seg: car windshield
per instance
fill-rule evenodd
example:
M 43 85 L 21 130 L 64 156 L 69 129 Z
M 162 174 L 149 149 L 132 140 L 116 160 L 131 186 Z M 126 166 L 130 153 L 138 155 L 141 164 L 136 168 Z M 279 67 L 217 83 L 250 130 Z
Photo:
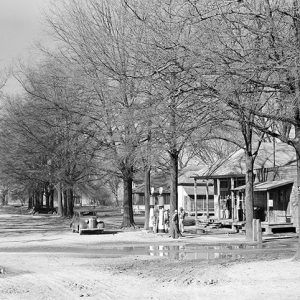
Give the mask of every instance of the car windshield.
M 81 212 L 80 215 L 83 216 L 96 216 L 96 212 L 92 211 L 83 211 L 85 212 Z

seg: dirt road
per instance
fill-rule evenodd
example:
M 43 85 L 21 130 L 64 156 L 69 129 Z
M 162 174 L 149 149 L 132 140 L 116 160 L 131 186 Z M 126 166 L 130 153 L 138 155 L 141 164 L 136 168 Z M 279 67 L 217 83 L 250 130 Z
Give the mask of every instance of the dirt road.
M 294 239 L 276 242 L 278 251 L 267 247 L 260 249 L 252 245 L 242 246 L 245 238 L 241 235 L 225 235 L 197 236 L 188 234 L 177 242 L 164 235 L 156 235 L 142 230 L 127 232 L 118 231 L 113 217 L 106 217 L 107 229 L 105 233 L 100 235 L 88 234 L 81 236 L 70 232 L 69 221 L 54 216 L 28 215 L 10 208 L 0 209 L 0 299 L 83 299 L 201 299 L 261 299 L 266 297 L 274 299 L 300 299 L 300 263 L 291 261 L 294 251 Z

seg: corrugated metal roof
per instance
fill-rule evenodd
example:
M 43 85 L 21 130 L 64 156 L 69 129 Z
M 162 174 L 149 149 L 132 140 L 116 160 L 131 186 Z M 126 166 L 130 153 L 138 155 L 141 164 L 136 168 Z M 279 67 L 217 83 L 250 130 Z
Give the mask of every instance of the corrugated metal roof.
M 266 191 L 270 190 L 283 186 L 291 184 L 295 183 L 294 182 L 293 180 L 280 180 L 276 181 L 269 181 L 255 184 L 254 187 L 254 191 Z M 235 191 L 244 190 L 245 190 L 245 185 L 237 187 L 231 190 Z
M 281 180 L 279 181 L 265 182 L 256 184 L 254 187 L 254 191 L 265 191 L 277 188 L 281 186 L 289 185 L 290 184 L 294 183 L 294 181 L 292 180 Z
M 213 166 L 207 166 L 201 170 L 192 173 L 190 177 L 197 178 L 207 178 L 205 177 L 215 178 L 229 176 L 244 176 L 246 171 L 244 150 L 242 148 L 225 159 L 216 162 Z M 283 143 L 275 143 L 275 166 L 284 166 L 294 164 L 296 163 L 296 156 L 295 151 L 293 147 Z M 274 158 L 273 143 L 263 143 L 261 146 L 254 164 L 254 169 L 269 168 L 274 167 Z

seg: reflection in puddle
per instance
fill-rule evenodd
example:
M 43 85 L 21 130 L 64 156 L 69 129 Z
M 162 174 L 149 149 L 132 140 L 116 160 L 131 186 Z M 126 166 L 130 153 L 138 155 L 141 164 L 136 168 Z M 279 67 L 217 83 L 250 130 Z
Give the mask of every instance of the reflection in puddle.
M 181 260 L 207 260 L 235 258 L 240 258 L 243 256 L 241 253 L 223 252 L 219 252 L 221 250 L 220 247 L 214 246 L 209 246 L 210 250 L 218 250 L 218 252 L 215 251 L 209 251 L 209 249 L 192 249 L 185 246 L 180 246 L 177 245 L 173 246 L 149 246 L 149 256 L 156 256 L 167 257 L 172 259 Z M 241 249 L 240 247 L 235 249 Z
M 270 251 L 274 254 L 287 250 L 293 252 L 296 248 L 296 243 L 285 244 L 283 243 L 278 243 L 276 244 L 263 244 L 253 245 L 245 244 L 223 245 L 205 245 L 207 246 L 199 245 L 170 245 L 166 246 L 156 245 L 149 246 L 149 256 L 155 256 L 168 257 L 172 259 L 183 260 L 205 260 L 228 259 L 238 259 L 242 258 L 246 255 L 251 253 L 255 253 L 259 254 L 267 251 L 270 252 Z

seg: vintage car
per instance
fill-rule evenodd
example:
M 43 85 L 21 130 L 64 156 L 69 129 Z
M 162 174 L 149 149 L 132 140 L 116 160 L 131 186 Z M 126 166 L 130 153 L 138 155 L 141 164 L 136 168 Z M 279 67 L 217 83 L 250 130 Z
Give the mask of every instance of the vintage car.
M 71 229 L 72 227 L 72 232 L 77 232 L 81 235 L 84 232 L 93 232 L 91 231 L 99 232 L 103 232 L 105 227 L 104 223 L 98 215 L 96 210 L 92 210 L 86 209 L 87 210 L 82 210 L 74 211 L 74 215 L 70 225 Z

